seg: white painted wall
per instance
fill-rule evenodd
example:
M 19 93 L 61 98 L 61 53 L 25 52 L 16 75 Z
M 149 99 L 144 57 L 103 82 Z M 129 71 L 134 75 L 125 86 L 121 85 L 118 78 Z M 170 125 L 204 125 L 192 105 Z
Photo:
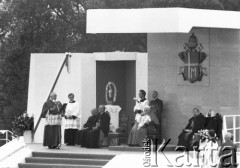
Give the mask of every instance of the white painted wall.
M 141 89 L 148 90 L 148 58 L 146 53 L 136 53 L 112 52 L 110 53 L 72 53 L 71 62 L 71 71 L 72 72 L 68 73 L 66 67 L 64 67 L 57 84 L 54 90 L 58 96 L 58 100 L 65 104 L 68 100 L 67 94 L 71 92 L 75 94 L 75 100 L 79 102 L 81 106 L 81 111 L 82 115 L 81 121 L 81 125 L 85 123 L 90 114 L 92 108 L 96 107 L 96 61 L 103 61 L 136 60 L 136 94 L 140 88 Z M 28 111 L 29 115 L 34 114 L 34 121 L 36 126 L 38 118 L 41 113 L 42 107 L 47 98 L 59 70 L 65 58 L 65 53 L 53 54 L 46 54 L 42 53 L 40 54 L 31 54 L 30 71 L 29 81 L 28 104 Z M 42 118 L 34 138 L 34 143 L 42 143 L 43 141 L 44 124 L 45 120 Z M 64 131 L 64 121 L 63 119 L 62 134 L 62 141 L 63 143 Z
M 145 9 L 93 9 L 87 10 L 87 33 L 187 33 L 194 27 L 224 28 L 235 29 L 240 29 L 240 23 L 235 20 L 240 17 L 240 12 L 233 11 L 213 10 L 200 9 L 178 8 L 147 8 Z
M 28 105 L 28 114 L 34 114 L 34 124 L 36 125 L 38 118 L 41 113 L 42 107 L 44 103 L 47 99 L 48 95 L 55 80 L 62 64 L 65 58 L 65 54 L 32 54 L 31 57 L 30 71 L 29 82 Z M 81 103 L 81 68 L 80 64 L 81 60 L 81 55 L 77 54 L 72 54 L 71 61 L 71 71 L 72 72 L 68 73 L 66 67 L 64 67 L 54 90 L 58 95 L 57 99 L 61 102 L 65 104 L 68 100 L 67 94 L 71 92 L 75 94 L 75 100 Z M 43 143 L 43 138 L 44 124 L 45 120 L 42 118 L 34 138 L 34 142 L 39 143 Z M 63 133 L 64 128 L 61 132 Z M 63 122 L 64 124 L 64 119 Z

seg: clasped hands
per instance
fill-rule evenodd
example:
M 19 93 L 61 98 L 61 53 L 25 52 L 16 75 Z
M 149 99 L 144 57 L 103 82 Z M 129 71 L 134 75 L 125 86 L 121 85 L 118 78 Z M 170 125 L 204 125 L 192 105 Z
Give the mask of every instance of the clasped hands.
M 73 115 L 65 115 L 65 119 L 76 119 L 77 117 Z

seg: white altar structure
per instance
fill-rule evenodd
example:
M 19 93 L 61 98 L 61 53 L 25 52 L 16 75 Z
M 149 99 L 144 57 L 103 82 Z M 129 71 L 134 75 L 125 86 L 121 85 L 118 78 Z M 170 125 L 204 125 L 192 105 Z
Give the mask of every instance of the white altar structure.
M 119 112 L 121 111 L 121 107 L 118 105 L 105 105 L 105 111 L 109 112 L 111 118 L 110 123 L 110 130 L 113 130 L 111 131 L 116 132 L 116 129 L 119 128 Z

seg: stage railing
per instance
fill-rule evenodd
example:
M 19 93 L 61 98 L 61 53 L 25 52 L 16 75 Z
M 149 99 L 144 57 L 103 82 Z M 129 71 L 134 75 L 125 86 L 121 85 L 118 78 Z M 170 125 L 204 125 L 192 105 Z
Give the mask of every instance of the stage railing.
M 233 134 L 233 143 L 235 143 L 239 149 L 240 147 L 240 115 L 224 115 L 223 118 L 223 132 L 222 130 L 223 137 L 226 132 L 229 132 Z
M 1 134 L 4 135 L 5 133 L 5 138 L 1 138 L 0 141 L 5 141 L 6 143 L 10 141 L 15 138 L 12 132 L 8 130 L 0 130 L 0 136 Z

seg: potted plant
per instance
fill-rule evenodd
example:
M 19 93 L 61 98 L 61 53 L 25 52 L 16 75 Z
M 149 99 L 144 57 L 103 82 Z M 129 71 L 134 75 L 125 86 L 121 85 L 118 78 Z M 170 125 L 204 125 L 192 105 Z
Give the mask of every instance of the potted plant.
M 31 143 L 32 141 L 32 134 L 34 122 L 34 120 L 33 116 L 30 117 L 27 112 L 24 112 L 23 114 L 17 117 L 15 117 L 14 121 L 12 123 L 13 126 L 12 129 L 13 132 L 15 137 L 24 136 L 24 141 L 27 143 Z

